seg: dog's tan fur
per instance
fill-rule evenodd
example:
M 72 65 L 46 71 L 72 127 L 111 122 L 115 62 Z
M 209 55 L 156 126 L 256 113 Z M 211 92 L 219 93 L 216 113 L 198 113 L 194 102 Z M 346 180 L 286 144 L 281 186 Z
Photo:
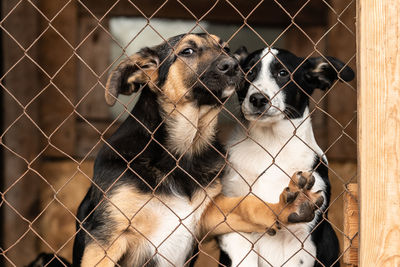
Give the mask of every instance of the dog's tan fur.
M 200 153 L 204 148 L 210 144 L 215 137 L 218 112 L 219 113 L 221 108 L 209 107 L 210 106 L 197 107 L 189 103 L 178 106 L 171 112 L 166 120 L 166 124 L 171 133 L 168 140 L 168 149 L 173 152 L 182 154 L 184 153 L 188 155 Z
M 191 42 L 196 44 L 196 46 L 203 49 L 201 57 L 196 60 L 183 58 L 178 58 L 176 62 L 171 66 L 166 83 L 163 89 L 164 96 L 162 106 L 166 117 L 166 122 L 171 132 L 169 140 L 168 139 L 169 147 L 173 152 L 190 154 L 195 153 L 200 153 L 204 147 L 208 145 L 215 137 L 217 118 L 220 108 L 212 107 L 195 107 L 192 102 L 187 99 L 187 95 L 189 91 L 198 80 L 191 77 L 201 75 L 199 71 L 199 65 L 206 64 L 216 57 L 221 54 L 220 44 L 225 45 L 217 36 L 212 35 L 201 38 L 195 35 L 188 35 L 182 39 L 175 49 L 177 51 L 183 50 Z M 187 83 L 188 79 L 193 82 Z
M 305 202 L 316 203 L 321 197 L 321 192 L 313 193 L 308 190 L 302 190 L 298 185 L 299 173 L 295 173 L 292 177 L 288 187 L 281 193 L 279 203 L 265 203 L 257 197 L 250 195 L 243 197 L 229 197 L 219 194 L 209 205 L 207 209 L 203 214 L 201 222 L 201 228 L 202 234 L 219 235 L 235 231 L 240 232 L 265 232 L 268 228 L 272 233 L 280 228 L 279 224 L 287 225 L 291 223 L 288 220 L 289 215 L 297 212 L 300 205 Z M 295 192 L 300 192 L 294 202 L 288 203 L 288 195 Z M 306 172 L 301 175 L 309 180 L 313 174 Z

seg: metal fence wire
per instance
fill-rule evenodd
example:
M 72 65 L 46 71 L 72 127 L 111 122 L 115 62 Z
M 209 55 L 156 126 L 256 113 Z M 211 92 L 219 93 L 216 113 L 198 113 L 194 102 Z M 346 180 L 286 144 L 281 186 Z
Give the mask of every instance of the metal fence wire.
M 181 57 L 167 35 L 155 27 L 153 22 L 156 18 L 181 19 L 193 22 L 193 27 L 182 34 L 202 31 L 207 35 L 214 34 L 202 22 L 215 22 L 238 27 L 232 34 L 223 40 L 229 45 L 244 31 L 262 45 L 258 48 L 272 48 L 280 45 L 303 57 L 300 67 L 313 57 L 319 57 L 340 74 L 348 65 L 355 66 L 355 34 L 354 30 L 355 0 L 305 0 L 295 4 L 277 0 L 265 1 L 252 1 L 247 4 L 230 0 L 201 1 L 197 4 L 178 0 L 157 1 L 153 3 L 132 0 L 92 1 L 11 0 L 2 2 L 0 26 L 3 46 L 2 56 L 3 70 L 0 75 L 3 109 L 3 120 L 0 143 L 3 150 L 2 161 L 4 168 L 1 180 L 1 228 L 0 266 L 23 266 L 29 264 L 41 252 L 54 253 L 46 267 L 57 261 L 64 266 L 69 266 L 62 258 L 72 261 L 72 244 L 79 231 L 84 231 L 104 250 L 104 259 L 109 259 L 115 266 L 123 266 L 122 261 L 116 261 L 109 255 L 109 248 L 86 229 L 75 230 L 75 222 L 81 225 L 88 219 L 80 220 L 77 216 L 77 209 L 90 185 L 100 191 L 105 199 L 131 223 L 136 215 L 123 214 L 123 208 L 108 195 L 128 171 L 134 173 L 147 185 L 146 179 L 140 176 L 132 165 L 141 152 L 129 159 L 124 158 L 124 153 L 112 145 L 109 138 L 116 130 L 126 115 L 141 123 L 131 112 L 132 105 L 140 96 L 134 93 L 127 102 L 116 99 L 119 109 L 113 117 L 104 100 L 107 77 L 119 62 L 131 56 L 126 50 L 149 30 L 171 49 L 171 56 Z M 250 182 L 243 179 L 247 176 L 230 161 L 228 154 L 241 142 L 226 142 L 228 135 L 220 137 L 225 141 L 227 153 L 219 155 L 224 157 L 224 166 L 241 177 L 249 190 L 245 195 L 264 198 L 251 189 L 265 173 L 275 169 L 286 175 L 289 183 L 293 173 L 287 173 L 287 167 L 279 166 L 277 158 L 291 142 L 299 142 L 311 152 L 319 153 L 310 142 L 298 136 L 302 124 L 312 118 L 316 139 L 322 150 L 319 163 L 310 171 L 315 172 L 321 167 L 327 167 L 332 187 L 331 201 L 318 210 L 322 218 L 306 235 L 298 233 L 281 222 L 279 231 L 286 231 L 299 245 L 292 255 L 285 256 L 279 266 L 293 266 L 292 259 L 305 252 L 323 266 L 326 266 L 305 243 L 322 223 L 328 222 L 340 240 L 340 251 L 337 258 L 329 265 L 344 264 L 343 257 L 352 249 L 358 233 L 348 235 L 343 226 L 343 197 L 349 193 L 348 184 L 357 182 L 356 163 L 356 90 L 354 81 L 349 82 L 339 78 L 325 91 L 317 91 L 312 96 L 306 89 L 300 88 L 310 101 L 310 110 L 301 123 L 292 124 L 291 137 L 283 141 L 279 150 L 273 152 L 250 133 L 249 126 L 238 115 L 239 103 L 222 106 L 220 117 L 233 127 L 240 127 L 247 135 L 245 140 L 271 157 L 271 164 Z M 184 262 L 187 267 L 196 259 L 196 266 L 217 266 L 219 262 L 218 246 L 210 236 L 200 236 L 186 225 L 188 216 L 196 213 L 196 208 L 183 218 L 157 190 L 173 171 L 180 170 L 196 183 L 200 191 L 209 192 L 210 184 L 202 185 L 179 163 L 190 148 L 180 153 L 169 150 L 157 136 L 157 130 L 165 125 L 172 114 L 179 114 L 190 127 L 199 127 L 177 107 L 187 94 L 175 101 L 175 106 L 154 130 L 142 125 L 151 138 L 143 150 L 149 147 L 151 142 L 158 144 L 168 156 L 176 160 L 174 168 L 164 175 L 155 187 L 148 188 L 150 197 L 138 209 L 138 213 L 153 201 L 158 201 L 177 218 L 178 223 L 170 233 L 163 233 L 165 239 L 156 243 L 132 223 L 131 227 L 147 241 L 153 252 L 142 266 L 150 266 L 152 259 L 157 259 L 167 265 L 176 266 L 161 247 L 180 229 L 185 228 L 198 249 Z M 115 177 L 109 189 L 93 181 L 93 162 L 101 146 L 107 146 L 126 163 L 126 169 Z M 122 44 L 109 27 L 110 18 L 130 15 L 145 19 L 144 25 L 127 44 Z M 250 246 L 239 266 L 247 266 L 245 258 L 255 254 L 259 257 L 260 266 L 276 266 L 256 248 L 260 238 L 270 238 L 266 230 L 258 239 L 251 239 L 241 233 Z M 291 81 L 301 88 L 294 78 L 297 68 L 290 74 L 290 79 L 268 101 L 291 122 L 291 115 L 272 103 Z M 267 55 L 263 55 L 247 70 L 240 68 L 244 79 L 265 96 L 264 92 L 249 77 L 249 71 L 256 68 Z M 281 11 L 277 19 L 285 18 L 276 24 L 257 12 L 269 9 Z M 279 32 L 270 41 L 258 31 L 256 26 L 279 28 Z M 327 56 L 332 54 L 346 64 L 340 69 L 335 68 Z M 111 43 L 121 51 L 119 56 L 110 60 Z M 271 49 L 269 54 L 286 69 L 290 69 Z M 197 75 L 197 81 L 212 93 L 202 79 L 204 72 Z M 219 150 L 201 134 L 197 137 L 203 139 L 215 152 Z M 165 92 L 150 80 L 150 85 L 166 98 Z M 222 55 L 228 54 L 222 42 L 218 44 Z M 205 196 L 203 203 L 214 200 L 213 196 Z M 227 174 L 219 171 L 213 181 Z M 126 233 L 115 234 L 114 242 Z M 98 202 L 92 212 L 100 208 L 103 202 Z M 187 65 L 188 72 L 197 73 L 191 66 Z M 158 67 L 168 64 L 167 57 Z M 321 159 L 328 156 L 330 165 Z M 221 125 L 231 132 L 232 128 Z

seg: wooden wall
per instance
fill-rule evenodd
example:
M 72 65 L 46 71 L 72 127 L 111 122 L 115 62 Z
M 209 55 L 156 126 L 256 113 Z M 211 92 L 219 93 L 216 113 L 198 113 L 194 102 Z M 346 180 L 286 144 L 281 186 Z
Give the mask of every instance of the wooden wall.
M 9 30 L 8 33 L 1 31 L 4 53 L 0 59 L 3 60 L 5 79 L 1 77 L 2 105 L 4 125 L 1 126 L 3 130 L 0 141 L 4 160 L 4 166 L 2 170 L 3 185 L 0 203 L 2 225 L 1 234 L 2 248 L 0 256 L 4 264 L 11 265 L 10 260 L 19 267 L 26 263 L 21 255 L 29 259 L 35 256 L 36 252 L 37 237 L 32 230 L 35 226 L 29 223 L 39 215 L 38 197 L 39 191 L 39 186 L 42 180 L 37 172 L 35 159 L 42 148 L 40 144 L 41 135 L 36 126 L 39 119 L 38 102 L 33 99 L 40 90 L 39 79 L 40 71 L 33 61 L 38 60 L 38 49 L 34 46 L 27 50 L 39 34 L 38 15 L 29 4 L 23 1 L 7 18 L 2 25 Z M 2 1 L 1 5 L 3 17 L 13 9 L 15 4 L 10 1 Z

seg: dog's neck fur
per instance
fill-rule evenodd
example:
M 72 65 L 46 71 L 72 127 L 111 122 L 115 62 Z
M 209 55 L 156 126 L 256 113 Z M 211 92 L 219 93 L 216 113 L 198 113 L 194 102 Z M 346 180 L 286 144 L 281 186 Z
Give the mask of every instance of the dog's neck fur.
M 165 113 L 165 105 L 160 105 L 157 94 L 148 88 L 143 88 L 139 100 L 126 120 L 121 125 L 119 129 L 107 140 L 107 144 L 100 150 L 95 165 L 113 165 L 114 170 L 119 168 L 121 172 L 126 169 L 127 162 L 132 162 L 131 166 L 137 174 L 127 172 L 121 179 L 130 179 L 140 175 L 147 183 L 140 183 L 141 179 L 137 179 L 139 189 L 152 192 L 150 187 L 157 187 L 157 193 L 163 193 L 167 192 L 191 197 L 202 186 L 210 185 L 223 167 L 223 159 L 220 154 L 225 152 L 222 146 L 215 138 L 218 108 L 214 106 L 200 109 L 190 106 L 182 106 L 177 114 L 177 110 L 173 110 L 169 113 Z M 113 180 L 102 180 L 102 188 L 108 188 Z M 168 174 L 168 178 L 160 184 L 159 178 Z M 95 173 L 94 177 L 103 177 L 104 173 Z M 150 172 L 142 171 L 149 168 L 154 170 Z M 183 179 L 187 179 L 185 183 L 177 182 Z M 145 164 L 144 168 L 137 167 Z M 162 175 L 155 175 L 158 171 Z M 200 170 L 198 166 L 203 166 Z
M 166 140 L 156 140 L 168 149 L 168 151 L 178 157 L 183 155 L 187 156 L 200 155 L 205 150 L 207 146 L 211 146 L 216 139 L 216 129 L 218 117 L 221 108 L 214 106 L 196 106 L 189 102 L 185 102 L 174 105 L 165 101 L 158 101 L 155 93 L 148 88 L 144 88 L 141 94 L 140 99 L 131 112 L 132 115 L 136 118 L 134 123 L 137 124 L 137 120 L 146 127 L 149 131 L 153 131 L 160 127 L 160 123 L 164 124 L 166 133 Z M 139 125 L 139 130 L 144 130 L 146 131 L 144 127 Z
M 175 105 L 171 104 L 163 105 L 163 111 L 162 113 L 165 120 L 168 137 L 166 141 L 167 148 L 174 154 L 190 156 L 195 155 L 199 155 L 206 147 L 211 145 L 215 139 L 217 119 L 220 108 L 213 106 L 196 106 L 191 103 L 182 103 L 184 104 Z

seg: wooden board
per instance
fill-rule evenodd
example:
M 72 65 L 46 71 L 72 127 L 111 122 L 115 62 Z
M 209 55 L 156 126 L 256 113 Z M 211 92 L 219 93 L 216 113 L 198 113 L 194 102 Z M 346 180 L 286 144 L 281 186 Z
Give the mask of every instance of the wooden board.
M 73 155 L 75 138 L 75 114 L 73 113 L 76 102 L 76 90 L 77 82 L 76 62 L 77 58 L 74 54 L 74 50 L 76 46 L 77 28 L 77 3 L 73 1 L 68 4 L 59 14 L 56 13 L 63 8 L 59 1 L 45 0 L 39 1 L 39 7 L 46 16 L 50 19 L 56 16 L 54 20 L 50 23 L 41 17 L 41 22 L 42 30 L 48 29 L 39 40 L 39 64 L 44 71 L 40 76 L 43 88 L 47 87 L 40 97 L 40 124 L 41 128 L 49 138 L 48 142 L 64 152 L 60 152 L 50 146 L 45 152 L 45 156 L 58 157 L 69 157 L 64 154 Z
M 352 266 L 358 266 L 358 256 L 359 240 L 358 236 L 359 228 L 359 216 L 358 193 L 358 184 L 352 183 L 347 186 L 348 192 L 345 193 L 344 200 L 344 229 L 343 231 L 345 235 L 343 245 L 344 251 L 343 260 L 345 264 Z
M 87 8 L 99 18 L 103 16 L 107 13 L 110 16 L 143 16 L 143 14 L 148 17 L 153 15 L 158 18 L 183 19 L 197 19 L 201 18 L 206 14 L 204 20 L 216 22 L 243 24 L 244 20 L 242 16 L 247 17 L 252 10 L 257 7 L 253 14 L 248 17 L 248 22 L 252 25 L 267 25 L 281 27 L 287 27 L 291 22 L 290 16 L 297 14 L 293 20 L 301 26 L 312 25 L 326 25 L 329 9 L 326 4 L 321 1 L 308 1 L 304 0 L 288 1 L 276 1 L 272 0 L 260 1 L 256 0 L 242 1 L 237 0 L 229 1 L 232 5 L 225 1 L 200 0 L 198 1 L 170 1 L 158 0 L 150 1 L 146 0 L 126 1 L 121 1 L 116 4 L 116 0 L 103 0 L 101 5 L 97 0 L 83 0 L 82 3 L 86 6 L 80 5 L 80 14 L 85 16 L 90 14 Z M 286 13 L 282 8 L 287 9 Z
M 371 266 L 387 267 L 400 266 L 400 226 L 399 222 L 400 206 L 400 133 L 400 46 L 400 0 L 359 0 L 357 9 L 358 25 L 358 77 L 359 99 L 358 103 L 359 135 L 359 161 L 361 214 L 360 219 L 360 266 L 366 267 Z
M 39 219 L 37 225 L 39 224 L 38 231 L 47 243 L 41 242 L 39 251 L 45 251 L 47 252 L 58 251 L 58 255 L 64 257 L 70 261 L 72 260 L 72 250 L 75 231 L 75 216 L 78 207 L 89 187 L 93 172 L 93 166 L 94 162 L 90 160 L 86 161 L 82 164 L 78 164 L 68 160 L 42 163 L 41 172 L 49 183 L 41 186 L 40 201 L 40 208 L 45 211 Z
M 327 93 L 326 120 L 326 128 L 329 149 L 327 155 L 330 160 L 336 160 L 347 161 L 349 160 L 356 161 L 357 155 L 357 145 L 355 141 L 357 134 L 357 122 L 356 118 L 357 106 L 356 78 L 348 84 L 340 82 L 336 83 Z M 330 12 L 329 21 L 329 27 L 333 27 L 327 33 L 326 37 L 324 38 L 327 42 L 327 50 L 326 55 L 335 57 L 345 63 L 349 62 L 349 66 L 356 72 L 356 62 L 355 58 L 356 50 L 355 21 L 356 9 L 356 5 L 355 1 L 347 0 L 332 0 L 331 3 L 335 12 Z
M 38 237 L 29 229 L 29 223 L 40 213 L 37 205 L 39 188 L 38 177 L 32 171 L 28 171 L 28 162 L 32 161 L 38 154 L 40 150 L 39 143 L 39 132 L 31 121 L 25 115 L 18 119 L 23 112 L 23 108 L 16 101 L 25 106 L 31 101 L 40 89 L 38 77 L 39 71 L 32 61 L 24 57 L 24 51 L 16 44 L 15 39 L 24 49 L 30 46 L 37 36 L 38 32 L 38 14 L 34 12 L 34 9 L 28 2 L 24 1 L 9 15 L 2 25 L 14 37 L 15 41 L 1 29 L 3 53 L 0 58 L 3 62 L 5 77 L 0 83 L 7 88 L 0 87 L 2 98 L 2 110 L 3 122 L 1 134 L 6 133 L 0 142 L 0 148 L 4 162 L 4 168 L 0 177 L 1 191 L 5 194 L 0 197 L 0 219 L 1 223 L 0 236 L 0 266 L 26 266 L 28 259 L 35 257 Z M 38 102 L 33 101 L 25 111 L 33 121 L 38 122 Z M 16 1 L 1 1 L 2 19 L 15 7 Z M 36 47 L 32 47 L 27 53 L 33 60 L 37 60 L 38 52 Z M 13 65 L 22 58 L 18 65 Z M 14 151 L 18 156 L 8 150 Z
M 105 86 L 109 71 L 108 70 L 111 64 L 110 56 L 112 39 L 102 28 L 98 27 L 97 21 L 89 17 L 81 17 L 79 20 L 79 37 L 83 42 L 81 46 L 79 47 L 78 52 L 83 61 L 78 61 L 78 75 L 77 98 L 81 102 L 78 107 L 77 111 L 84 117 L 89 120 L 110 120 L 110 108 L 106 103 L 104 98 L 105 92 Z M 108 25 L 107 21 L 102 24 Z

